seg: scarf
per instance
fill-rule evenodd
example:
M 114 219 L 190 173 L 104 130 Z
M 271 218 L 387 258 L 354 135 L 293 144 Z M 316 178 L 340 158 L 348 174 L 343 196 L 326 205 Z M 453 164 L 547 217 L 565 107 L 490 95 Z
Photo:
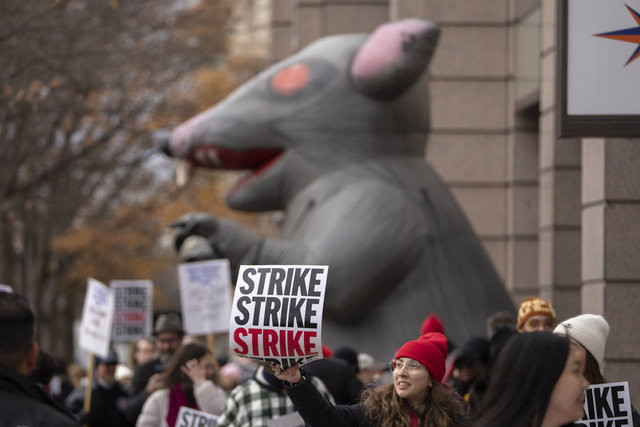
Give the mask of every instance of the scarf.
M 188 404 L 187 399 L 182 389 L 179 384 L 175 384 L 170 388 L 168 410 L 166 421 L 170 427 L 174 427 L 175 425 L 180 407 L 185 406 L 198 410 L 200 409 L 197 404 L 192 405 Z
M 405 408 L 410 417 L 411 425 L 413 427 L 419 427 L 419 424 L 420 420 L 418 415 L 413 409 L 410 405 L 406 404 Z

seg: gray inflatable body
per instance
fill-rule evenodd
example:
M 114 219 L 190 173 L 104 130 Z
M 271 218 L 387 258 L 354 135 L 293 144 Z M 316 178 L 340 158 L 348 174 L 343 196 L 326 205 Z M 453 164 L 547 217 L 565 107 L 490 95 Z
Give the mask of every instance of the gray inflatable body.
M 189 215 L 177 223 L 179 243 L 190 235 L 202 235 L 235 266 L 242 264 L 308 264 L 330 265 L 323 320 L 323 342 L 332 349 L 346 344 L 386 361 L 404 341 L 417 338 L 422 320 L 431 312 L 436 312 L 445 326 L 447 334 L 459 343 L 474 335 L 485 335 L 485 319 L 495 311 L 513 310 L 512 302 L 484 250 L 451 193 L 423 158 L 429 126 L 429 108 L 426 69 L 440 33 L 436 25 L 428 21 L 406 20 L 380 26 L 372 35 L 342 35 L 323 38 L 253 78 L 217 105 L 177 127 L 165 149 L 171 156 L 187 159 L 197 166 L 224 169 L 251 169 L 251 173 L 227 196 L 227 203 L 234 209 L 253 211 L 285 210 L 282 239 L 262 239 L 237 224 L 205 214 Z

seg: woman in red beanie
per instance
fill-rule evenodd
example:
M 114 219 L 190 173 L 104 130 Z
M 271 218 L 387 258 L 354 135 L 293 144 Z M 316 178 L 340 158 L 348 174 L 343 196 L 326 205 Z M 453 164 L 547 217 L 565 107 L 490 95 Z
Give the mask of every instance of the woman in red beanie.
M 280 371 L 279 366 L 275 367 L 277 377 L 292 384 L 287 389 L 288 395 L 306 422 L 313 426 L 435 426 L 442 427 L 462 425 L 462 405 L 460 399 L 449 389 L 441 383 L 445 370 L 445 361 L 447 354 L 446 338 L 441 333 L 427 333 L 416 340 L 405 343 L 397 352 L 391 364 L 393 375 L 393 383 L 383 387 L 364 390 L 361 403 L 354 405 L 342 405 L 332 406 L 322 397 L 307 378 L 305 372 L 296 365 L 284 371 Z

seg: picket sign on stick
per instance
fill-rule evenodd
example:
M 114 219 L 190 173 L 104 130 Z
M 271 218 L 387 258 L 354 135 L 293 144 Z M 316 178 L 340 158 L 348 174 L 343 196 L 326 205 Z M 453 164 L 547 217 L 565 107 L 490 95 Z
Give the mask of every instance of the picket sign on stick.
M 207 341 L 208 347 L 212 354 L 215 355 L 215 337 L 213 333 L 209 333 L 208 335 L 207 333 Z
M 178 269 L 179 286 L 183 320 L 186 333 L 192 335 L 207 335 L 222 332 L 227 332 L 229 328 L 229 315 L 231 303 L 231 285 L 229 261 L 225 259 L 203 261 L 179 264 Z M 208 338 L 209 346 L 213 347 L 213 336 Z
M 108 355 L 111 338 L 112 324 L 114 309 L 114 298 L 111 289 L 104 284 L 97 280 L 89 278 L 84 303 L 79 338 L 79 346 L 85 350 L 101 357 L 106 358 Z
M 85 391 L 84 409 L 89 412 L 91 401 L 91 395 L 94 365 L 94 356 L 97 355 L 104 358 L 108 357 L 111 335 L 114 306 L 114 298 L 111 289 L 104 284 L 97 280 L 90 278 L 88 280 L 83 309 L 79 338 L 79 346 L 89 352 L 88 381 Z
M 93 353 L 89 353 L 88 358 L 87 381 L 87 385 L 85 389 L 85 393 L 84 400 L 83 410 L 88 413 L 90 411 L 91 403 L 92 391 L 92 387 L 94 371 L 95 358 Z
M 262 361 L 280 364 L 284 369 L 297 363 L 302 364 L 322 358 L 321 339 L 322 316 L 328 271 L 328 266 L 300 265 L 282 265 L 260 266 L 244 265 L 240 267 L 233 300 L 230 322 L 229 347 L 232 354 Z

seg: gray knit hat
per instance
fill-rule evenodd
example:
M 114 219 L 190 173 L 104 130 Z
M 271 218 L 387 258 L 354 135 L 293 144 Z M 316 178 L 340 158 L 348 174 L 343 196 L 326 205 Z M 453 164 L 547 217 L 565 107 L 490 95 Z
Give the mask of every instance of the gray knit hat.
M 568 319 L 562 322 L 555 328 L 553 332 L 560 335 L 567 335 L 577 341 L 588 350 L 598 363 L 601 372 L 603 368 L 606 343 L 610 328 L 606 319 L 599 315 L 589 314 L 584 314 Z

